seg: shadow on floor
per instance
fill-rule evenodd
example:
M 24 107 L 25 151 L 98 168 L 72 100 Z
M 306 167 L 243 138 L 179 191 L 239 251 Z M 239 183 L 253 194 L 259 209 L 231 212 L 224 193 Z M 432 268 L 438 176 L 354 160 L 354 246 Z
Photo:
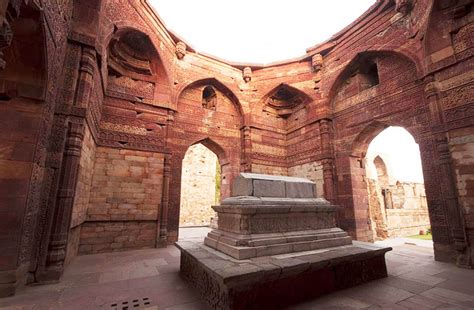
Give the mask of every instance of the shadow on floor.
M 179 251 L 173 246 L 161 249 L 148 249 L 120 252 L 79 256 L 68 267 L 60 283 L 41 286 L 30 286 L 19 290 L 15 297 L 0 299 L 0 307 L 8 309 L 122 309 L 126 306 L 130 309 L 208 309 L 196 291 L 179 276 Z M 427 309 L 474 309 L 474 270 L 459 269 L 453 265 L 434 261 L 432 247 L 409 244 L 397 241 L 392 244 L 394 250 L 386 254 L 389 277 L 349 289 L 344 290 L 291 307 L 291 309 Z M 210 228 L 185 228 L 180 230 L 180 238 L 203 238 Z

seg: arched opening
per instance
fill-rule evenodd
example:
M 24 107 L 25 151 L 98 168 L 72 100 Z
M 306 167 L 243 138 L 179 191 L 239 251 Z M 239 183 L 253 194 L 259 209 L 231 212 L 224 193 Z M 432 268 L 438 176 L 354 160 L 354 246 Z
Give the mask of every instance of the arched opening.
M 188 227 L 210 226 L 214 224 L 216 217 L 212 206 L 218 204 L 220 200 L 221 190 L 221 167 L 217 155 L 203 144 L 199 143 L 189 147 L 184 157 L 182 164 L 181 186 L 180 209 L 180 216 L 179 225 L 181 228 Z
M 369 221 L 374 241 L 400 237 L 413 237 L 418 236 L 423 239 L 430 239 L 430 224 L 422 170 L 420 153 L 418 145 L 408 131 L 401 127 L 388 127 L 378 134 L 370 143 L 365 157 L 366 180 L 368 193 Z
M 217 104 L 217 96 L 216 92 L 212 86 L 209 85 L 205 87 L 204 88 L 202 92 L 202 104 L 204 108 L 211 109 L 215 109 Z

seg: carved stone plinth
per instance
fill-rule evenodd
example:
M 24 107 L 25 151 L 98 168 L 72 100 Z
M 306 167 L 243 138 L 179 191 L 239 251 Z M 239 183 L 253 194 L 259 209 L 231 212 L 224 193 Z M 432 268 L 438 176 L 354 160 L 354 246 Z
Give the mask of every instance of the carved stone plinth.
M 335 218 L 336 207 L 324 199 L 316 198 L 315 184 L 307 179 L 241 173 L 233 182 L 232 197 L 223 200 L 220 206 L 213 206 L 218 215 L 218 228 L 211 231 L 205 239 L 204 243 L 195 241 L 183 241 L 176 243 L 181 252 L 181 274 L 194 284 L 214 309 L 273 309 L 309 298 L 386 276 L 387 274 L 384 255 L 391 248 L 379 248 L 372 245 L 359 243 L 353 246 L 352 239 L 341 229 L 336 227 Z
M 331 205 L 326 199 L 316 198 L 315 184 L 307 179 L 301 178 L 246 173 L 242 173 L 233 180 L 232 193 L 233 197 L 224 200 L 221 205 L 213 207 L 218 215 L 218 228 L 209 233 L 205 240 L 205 244 L 237 259 L 242 259 L 339 246 L 351 244 L 351 238 L 343 230 L 336 228 L 335 219 L 336 206 Z
M 176 244 L 181 251 L 181 261 L 180 265 L 181 273 L 189 282 L 199 290 L 202 296 L 213 309 L 280 309 L 292 304 L 311 298 L 387 276 L 387 272 L 384 255 L 391 248 L 380 248 L 368 243 L 356 242 L 352 245 L 288 254 L 268 256 L 243 260 L 237 260 L 210 248 L 197 241 L 181 241 Z
M 210 232 L 205 239 L 205 244 L 237 259 L 245 259 L 264 256 L 339 246 L 351 244 L 351 238 L 342 230 L 335 227 L 335 207 L 322 199 L 268 198 L 246 197 L 232 197 L 223 201 L 222 205 L 213 207 L 218 214 L 218 228 Z

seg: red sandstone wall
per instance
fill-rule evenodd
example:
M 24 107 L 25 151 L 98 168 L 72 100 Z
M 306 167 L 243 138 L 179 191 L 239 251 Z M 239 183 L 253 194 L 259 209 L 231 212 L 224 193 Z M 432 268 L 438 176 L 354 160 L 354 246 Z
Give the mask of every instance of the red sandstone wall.
M 80 235 L 82 224 L 86 221 L 92 184 L 93 168 L 94 169 L 96 145 L 88 126 L 86 126 L 82 147 L 78 175 L 78 179 L 76 187 L 76 193 L 72 212 L 70 234 L 68 241 L 66 264 L 72 260 L 78 253 L 80 239 Z
M 76 187 L 76 195 L 75 195 L 73 211 L 71 221 L 71 228 L 81 225 L 87 219 L 87 212 L 92 185 L 92 180 L 94 169 L 96 147 L 95 142 L 88 127 L 86 127 L 81 153 L 78 175 L 78 181 Z
M 96 152 L 95 163 L 93 171 L 92 184 L 86 222 L 81 230 L 79 253 L 84 254 L 131 248 L 151 246 L 156 242 L 156 224 L 160 207 L 162 194 L 163 164 L 164 154 L 140 151 L 124 150 L 102 147 L 97 147 Z M 140 231 L 154 229 L 155 233 L 151 238 L 149 234 L 146 240 L 137 239 L 137 235 Z M 101 234 L 102 229 L 118 232 Z M 123 240 L 127 233 L 131 233 L 129 239 Z
M 42 35 L 14 36 L 12 48 L 2 48 L 11 67 L 0 73 L 0 80 L 20 82 L 19 96 L 1 105 L 0 164 L 0 210 L 7 221 L 1 227 L 2 252 L 0 270 L 9 270 L 1 275 L 0 292 L 4 282 L 9 290 L 28 265 L 38 281 L 60 279 L 66 240 L 72 256 L 79 241 L 82 254 L 156 245 L 157 223 L 163 227 L 161 244 L 176 240 L 178 233 L 181 160 L 189 145 L 201 141 L 218 155 L 222 168 L 223 198 L 228 194 L 232 178 L 241 171 L 304 175 L 317 172 L 319 181 L 322 167 L 324 195 L 342 206 L 337 222 L 359 240 L 369 240 L 367 189 L 364 179 L 363 154 L 370 140 L 387 125 L 402 126 L 411 132 L 420 146 L 428 203 L 437 260 L 456 260 L 466 266 L 473 263 L 466 251 L 472 251 L 472 221 L 470 208 L 470 155 L 473 120 L 472 89 L 473 48 L 472 31 L 472 8 L 463 1 L 417 0 L 406 15 L 396 11 L 394 1 L 379 0 L 370 11 L 322 45 L 312 48 L 300 59 L 270 66 L 253 66 L 252 80 L 246 83 L 242 77 L 242 65 L 234 65 L 195 53 L 190 47 L 182 60 L 175 55 L 176 38 L 166 30 L 159 19 L 141 1 L 115 0 L 112 6 L 103 1 L 78 0 L 55 3 L 45 0 L 43 10 L 36 10 L 36 28 Z M 143 54 L 150 56 L 151 75 L 127 71 L 122 74 L 109 74 L 109 44 L 131 29 L 150 40 Z M 284 118 L 268 113 L 269 99 L 282 86 L 304 99 L 305 104 Z M 379 85 L 364 90 L 351 77 L 366 59 L 375 61 L 379 70 Z M 86 221 L 80 225 L 84 218 L 89 182 L 86 175 L 92 166 L 85 158 L 93 153 L 88 130 L 83 139 L 80 132 L 86 122 L 98 145 Z M 201 90 L 207 84 L 214 85 L 221 99 L 215 111 L 202 109 Z M 311 56 L 321 54 L 323 61 L 319 69 L 312 69 Z M 170 181 L 170 191 L 161 197 L 162 180 Z M 38 58 L 31 50 L 44 51 L 45 59 Z M 162 203 L 166 203 L 161 220 L 159 212 Z M 75 201 L 70 225 L 71 201 Z M 38 98 L 41 103 L 23 98 Z M 77 168 L 80 176 L 75 184 Z
M 456 130 L 450 133 L 450 146 L 454 162 L 453 162 L 455 173 L 455 180 L 459 202 L 461 208 L 461 212 L 464 218 L 464 223 L 466 230 L 467 237 L 472 241 L 474 238 L 474 169 L 474 127 Z
M 81 229 L 80 238 L 79 254 L 88 254 L 127 250 L 154 247 L 156 243 L 156 232 L 157 234 L 156 222 L 152 221 L 113 221 L 109 222 L 88 222 L 84 223 Z
M 308 163 L 291 167 L 288 170 L 290 176 L 301 177 L 306 178 L 316 183 L 316 196 L 324 199 L 324 188 L 323 167 L 320 162 L 311 162 L 313 163 Z

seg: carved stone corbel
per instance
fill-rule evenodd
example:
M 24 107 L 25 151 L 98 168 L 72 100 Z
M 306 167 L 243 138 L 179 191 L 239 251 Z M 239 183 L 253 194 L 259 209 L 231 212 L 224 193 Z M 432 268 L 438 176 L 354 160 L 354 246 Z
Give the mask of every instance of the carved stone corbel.
M 314 54 L 312 58 L 312 66 L 314 71 L 317 72 L 321 70 L 323 66 L 323 56 L 320 54 Z
M 178 59 L 183 59 L 186 54 L 186 51 L 187 47 L 185 43 L 180 41 L 176 44 L 176 48 L 175 53 Z
M 250 82 L 252 78 L 252 71 L 250 67 L 245 67 L 243 70 L 243 78 L 246 83 Z

